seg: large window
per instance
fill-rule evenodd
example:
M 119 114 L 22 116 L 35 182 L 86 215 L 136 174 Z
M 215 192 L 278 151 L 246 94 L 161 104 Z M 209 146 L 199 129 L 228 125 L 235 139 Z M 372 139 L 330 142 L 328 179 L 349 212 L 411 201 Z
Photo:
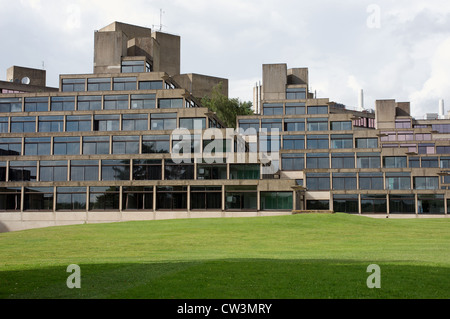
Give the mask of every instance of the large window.
M 308 106 L 308 114 L 328 114 L 328 106 Z
M 418 213 L 421 214 L 444 214 L 445 212 L 444 195 L 438 194 L 419 194 L 418 196 L 417 194 L 418 200 L 417 199 L 418 205 Z
M 151 122 L 150 126 L 151 130 L 172 130 L 176 129 L 177 125 L 177 114 L 175 113 L 160 113 L 156 114 L 151 114 Z
M 99 160 L 71 160 L 70 165 L 70 181 L 99 181 Z
M 386 195 L 363 195 L 362 193 L 361 198 L 361 213 L 387 213 L 387 204 Z
M 293 197 L 292 192 L 260 192 L 260 206 L 261 210 L 293 210 Z
M 150 72 L 150 66 L 146 61 L 140 60 L 142 61 L 122 61 L 121 68 L 122 66 L 122 73 L 137 73 Z
M 114 78 L 113 81 L 113 90 L 118 91 L 136 90 L 137 86 L 137 81 L 136 77 L 123 77 L 121 78 Z
M 406 168 L 407 166 L 407 157 L 405 156 L 385 156 L 387 157 L 383 157 L 383 166 L 386 168 Z
M 53 142 L 53 155 L 80 155 L 80 137 L 54 137 Z
M 67 116 L 66 119 L 66 131 L 69 132 L 87 131 L 91 131 L 92 118 L 91 115 L 84 115 L 82 116 Z
M 283 113 L 283 104 L 281 103 L 264 103 L 263 106 L 263 115 L 282 115 Z
M 421 167 L 424 168 L 438 168 L 439 166 L 439 162 L 438 157 L 422 157 L 421 160 Z
M 86 197 L 87 199 L 86 191 L 86 187 L 57 187 L 56 204 L 56 210 L 66 210 L 73 211 L 82 210 L 86 210 Z
M 108 136 L 85 136 L 87 137 L 83 137 L 83 155 L 107 154 L 111 153 L 110 152 L 109 150 L 110 146 L 110 137 Z
M 65 92 L 80 92 L 85 91 L 85 79 L 62 79 L 62 91 Z
M 159 90 L 163 89 L 163 82 L 161 81 L 140 81 L 139 84 L 139 90 Z
M 272 130 L 277 130 L 281 132 L 282 130 L 282 119 L 276 119 L 268 118 L 270 119 L 263 118 L 265 119 L 261 119 L 261 129 L 265 129 L 269 132 Z
M 9 133 L 9 118 L 7 117 L 0 117 L 0 133 Z
M 120 187 L 90 187 L 89 194 L 89 210 L 119 210 L 120 191 Z
M 119 131 L 120 127 L 120 115 L 116 114 L 118 115 L 95 115 L 94 118 L 93 130 L 96 131 Z
M 0 211 L 20 211 L 21 209 L 21 188 L 15 188 L 7 187 L 9 188 L 1 187 L 0 188 Z
M 22 151 L 22 138 L 0 138 L 0 155 L 3 156 L 14 156 L 21 155 Z
M 307 99 L 306 98 L 306 89 L 304 88 L 287 88 L 286 91 L 286 99 L 291 100 Z
M 39 116 L 39 122 L 38 124 L 39 132 L 63 132 L 64 130 L 64 117 L 62 116 Z
M 128 109 L 128 95 L 107 95 L 105 96 L 104 97 L 104 109 L 107 110 L 119 110 Z
M 37 211 L 40 210 L 53 211 L 53 204 L 54 192 L 53 187 L 31 187 L 24 189 L 24 210 L 33 210 Z
M 25 112 L 47 112 L 49 109 L 49 98 L 47 97 L 31 97 L 29 98 L 25 98 Z
M 144 160 L 133 160 L 133 180 L 162 180 L 162 161 L 153 159 L 146 159 Z
M 222 186 L 191 186 L 190 191 L 191 191 L 190 195 L 191 209 L 194 210 L 222 210 Z
M 226 192 L 225 196 L 226 200 L 226 210 L 252 210 L 257 209 L 257 186 L 226 186 L 225 190 Z
M 36 132 L 36 117 L 11 117 L 11 133 L 32 133 Z
M 197 178 L 198 180 L 223 179 L 223 180 L 227 179 L 227 165 L 225 164 L 198 164 L 197 171 Z
M 183 99 L 181 98 L 173 98 L 171 99 L 159 99 L 158 102 L 158 107 L 161 109 L 181 108 L 183 108 Z
M 0 113 L 18 112 L 22 112 L 22 99 L 20 98 L 0 98 Z
M 307 130 L 310 131 L 327 131 L 328 129 L 328 118 L 310 118 L 308 119 L 307 120 Z
M 180 123 L 179 127 L 182 128 L 184 128 L 190 130 L 199 129 L 197 130 L 205 129 L 206 127 L 206 118 L 180 118 L 179 123 Z
M 142 154 L 159 153 L 169 153 L 170 151 L 170 136 L 168 135 L 144 135 L 142 139 Z
M 112 139 L 112 154 L 139 154 L 139 143 L 140 137 L 138 136 L 113 136 Z
M 291 150 L 304 149 L 305 147 L 305 136 L 303 135 L 284 135 L 283 138 L 283 149 L 287 150 Z
M 388 172 L 390 173 L 386 173 L 386 189 L 391 190 L 407 190 L 411 189 L 411 182 L 410 173 L 408 172 Z
M 380 168 L 381 164 L 380 153 L 357 153 L 357 168 Z
M 414 189 L 420 189 L 420 190 L 424 189 L 428 189 L 432 190 L 439 189 L 439 177 L 437 176 L 422 176 L 420 177 L 414 177 Z
M 349 134 L 344 134 L 338 135 L 332 134 L 331 137 L 331 148 L 334 149 L 344 149 L 348 148 L 349 149 L 353 148 L 353 135 Z
M 40 172 L 39 177 L 39 181 L 67 181 L 67 161 L 40 161 L 39 172 Z
M 350 121 L 335 121 L 331 122 L 331 130 L 352 130 L 352 122 Z
M 164 175 L 164 179 L 167 180 L 193 180 L 194 178 L 194 171 L 195 165 L 192 163 L 183 163 L 179 164 L 171 160 L 167 159 L 165 160 Z
M 383 174 L 384 173 L 380 173 L 374 172 L 372 173 L 359 173 L 359 188 L 362 190 L 380 190 L 384 189 Z
M 101 169 L 102 181 L 126 180 L 130 180 L 130 160 L 102 160 L 101 163 L 102 167 Z
M 356 148 L 378 148 L 378 138 L 357 138 L 356 141 Z
M 38 138 L 25 138 L 25 155 L 50 155 L 51 151 L 51 138 L 49 137 L 40 137 Z
M 157 193 L 156 194 L 157 198 L 156 203 L 156 208 L 159 210 L 176 210 L 187 209 L 187 186 L 157 186 L 156 189 Z
M 246 131 L 248 129 L 254 129 L 254 133 L 258 132 L 260 127 L 260 123 L 259 119 L 240 119 L 239 122 L 239 128 L 240 128 L 244 131 Z
M 307 153 L 306 156 L 306 168 L 311 169 L 320 169 L 318 168 L 326 169 L 330 168 L 329 158 L 329 154 L 327 153 Z
M 340 195 L 337 194 L 333 195 L 333 209 L 335 212 L 342 213 L 357 213 L 359 212 L 359 208 L 358 195 L 354 195 L 350 194 Z
M 37 175 L 37 161 L 9 161 L 9 181 L 36 181 Z
M 328 135 L 307 135 L 307 148 L 310 149 L 329 149 L 329 139 Z
M 111 89 L 111 78 L 89 78 L 88 81 L 88 91 L 110 91 Z
M 156 94 L 141 94 L 137 95 L 131 95 L 131 109 L 152 109 L 156 108 Z
M 333 181 L 332 179 L 333 186 L 333 190 L 356 190 L 357 188 L 357 182 L 356 173 L 333 173 Z
M 390 194 L 389 197 L 389 204 L 390 214 L 399 214 L 397 213 L 404 214 L 410 214 L 415 213 L 415 195 L 413 194 L 404 195 L 394 194 Z
M 287 171 L 303 170 L 305 166 L 304 158 L 304 154 L 300 153 L 298 154 L 282 154 L 281 158 L 282 170 Z
M 230 164 L 230 179 L 260 179 L 260 165 L 258 164 Z
M 330 190 L 330 177 L 329 173 L 309 173 L 307 174 L 306 175 L 306 186 L 308 190 L 313 191 L 321 191 Z
M 331 156 L 331 168 L 337 169 L 346 168 L 355 168 L 355 154 L 353 153 L 332 153 Z
M 305 110 L 305 103 L 286 103 L 285 108 L 285 114 L 288 115 L 302 115 L 306 113 Z
M 305 131 L 305 120 L 303 119 L 285 119 L 284 122 L 284 131 Z
M 78 96 L 77 101 L 77 110 L 81 111 L 92 110 L 101 110 L 102 106 L 102 96 Z
M 75 97 L 71 96 L 65 96 L 63 97 L 51 97 L 51 108 L 50 106 L 51 111 L 71 111 L 75 110 Z
M 153 210 L 153 187 L 123 187 L 122 210 Z

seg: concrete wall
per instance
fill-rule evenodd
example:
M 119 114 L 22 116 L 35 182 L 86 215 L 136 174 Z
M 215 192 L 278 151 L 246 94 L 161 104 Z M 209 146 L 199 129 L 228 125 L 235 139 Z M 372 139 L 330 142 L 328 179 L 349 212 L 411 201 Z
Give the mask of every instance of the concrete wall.
M 172 76 L 175 82 L 188 91 L 195 97 L 201 99 L 206 95 L 210 95 L 214 87 L 222 83 L 222 88 L 221 93 L 228 97 L 228 79 L 221 78 L 208 76 L 199 74 L 189 73 L 191 74 L 184 74 Z
M 263 64 L 263 76 L 262 99 L 265 100 L 280 100 L 285 99 L 286 95 L 287 75 L 287 64 Z
M 128 37 L 122 31 L 106 31 L 102 32 L 96 32 L 94 36 L 94 73 L 121 73 L 121 62 L 122 56 L 127 56 L 127 47 Z
M 21 80 L 25 77 L 29 77 L 30 81 L 29 85 L 35 86 L 46 87 L 46 71 L 44 70 L 17 66 L 13 66 L 7 69 L 7 76 L 6 78 L 8 82 L 21 83 Z
M 180 73 L 181 49 L 181 41 L 179 36 L 164 33 L 160 32 L 155 32 L 151 35 L 158 43 L 160 47 L 159 51 L 159 58 L 153 57 L 153 63 L 154 71 L 159 72 L 164 72 L 172 76 Z

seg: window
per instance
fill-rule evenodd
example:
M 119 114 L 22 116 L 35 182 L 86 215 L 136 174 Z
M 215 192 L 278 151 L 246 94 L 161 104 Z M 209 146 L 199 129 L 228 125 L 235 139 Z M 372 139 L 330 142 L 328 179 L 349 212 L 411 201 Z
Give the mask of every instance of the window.
M 0 138 L 0 155 L 3 156 L 14 156 L 21 155 L 22 153 L 22 138 Z
M 130 180 L 130 160 L 102 160 L 101 163 L 102 167 L 101 168 L 101 180 L 103 181 L 126 180 Z
M 199 164 L 197 168 L 197 179 L 200 180 L 214 180 L 221 179 L 226 180 L 227 178 L 227 165 L 225 164 Z
M 309 173 L 307 174 L 306 175 L 306 186 L 308 190 L 313 191 L 323 191 L 330 190 L 330 175 L 327 173 Z
M 104 98 L 104 109 L 107 110 L 119 110 L 128 109 L 128 95 L 106 95 Z
M 305 103 L 286 103 L 285 108 L 285 114 L 288 115 L 302 115 L 306 113 L 305 110 Z
M 165 160 L 164 175 L 164 179 L 167 180 L 193 180 L 194 178 L 194 164 L 192 163 L 183 163 L 179 164 L 171 160 L 167 159 Z
M 389 197 L 389 204 L 390 214 L 396 214 L 400 213 L 410 214 L 415 213 L 415 198 L 414 194 L 403 195 L 395 194 L 390 194 Z
M 350 168 L 355 168 L 355 154 L 353 153 L 332 153 L 331 156 L 331 168 L 335 169 Z
M 88 91 L 110 91 L 111 89 L 111 79 L 109 78 L 89 78 L 88 81 Z
M 380 173 L 374 172 L 372 173 L 359 173 L 359 188 L 362 190 L 380 190 L 384 189 L 383 174 L 384 173 Z
M 69 132 L 91 131 L 92 119 L 91 115 L 84 115 L 80 116 L 67 116 L 66 119 L 66 131 Z
M 306 89 L 304 88 L 287 88 L 286 91 L 286 99 L 291 100 L 307 99 L 306 98 Z
M 151 114 L 151 130 L 173 130 L 176 128 L 177 124 L 177 114 L 175 113 L 160 113 L 156 114 Z
M 75 211 L 86 210 L 86 187 L 57 187 L 56 198 L 56 210 L 64 210 Z
M 36 117 L 11 117 L 11 133 L 32 133 L 36 132 Z
M 70 165 L 70 181 L 99 181 L 99 160 L 71 160 Z
M 51 111 L 71 111 L 75 110 L 75 97 L 71 96 L 67 96 L 65 97 L 51 97 L 51 105 L 50 107 Z
M 120 187 L 90 187 L 89 196 L 89 210 L 119 210 Z
M 418 153 L 421 154 L 435 154 L 435 144 L 419 144 L 418 147 Z
M 109 154 L 110 138 L 109 136 L 85 136 L 87 137 L 83 137 L 83 155 L 108 154 Z
M 420 189 L 420 190 L 424 189 L 428 189 L 432 190 L 439 189 L 439 177 L 437 176 L 426 176 L 424 177 L 414 177 L 414 189 Z
M 0 133 L 8 133 L 9 131 L 9 118 L 7 117 L 0 117 Z
M 150 72 L 150 67 L 146 61 L 122 61 L 122 73 L 137 73 Z
M 67 181 L 67 161 L 40 161 L 39 170 L 39 179 L 42 183 L 42 181 Z
M 174 134 L 172 137 L 172 153 L 174 154 L 185 155 L 189 156 L 191 154 L 197 154 L 201 153 L 201 135 L 193 135 Z
M 329 149 L 329 139 L 328 135 L 307 135 L 307 148 L 310 149 Z
M 350 121 L 335 121 L 331 122 L 331 130 L 352 130 L 352 122 Z
M 432 124 L 432 130 L 441 133 L 450 133 L 450 124 Z M 425 128 L 427 127 L 425 124 Z M 418 125 L 414 126 L 417 127 L 417 126 Z
M 424 168 L 438 168 L 439 166 L 439 162 L 438 157 L 422 157 L 421 160 L 421 167 Z
M 264 103 L 263 106 L 263 115 L 282 115 L 283 113 L 283 104 L 281 103 Z
M 39 138 L 25 138 L 25 156 L 32 155 L 50 155 L 51 151 L 51 138 L 49 137 L 43 137 Z
M 133 131 L 148 130 L 148 114 L 123 114 L 122 119 L 122 130 L 125 131 Z
M 333 194 L 333 209 L 335 212 L 342 213 L 357 213 L 359 212 L 359 208 L 358 195 L 349 195 L 351 194 L 339 195 L 335 194 L 334 196 Z
M 284 122 L 284 131 L 305 131 L 305 120 L 303 119 L 285 119 Z
M 305 155 L 301 153 L 299 154 L 282 154 L 281 157 L 282 170 L 287 171 L 303 170 L 305 165 L 304 156 Z
M 417 199 L 418 205 L 418 213 L 421 214 L 425 213 L 438 214 L 443 214 L 445 213 L 444 200 L 444 195 L 436 194 L 419 194 L 418 196 L 417 194 L 418 201 Z
M 378 148 L 378 138 L 356 138 L 356 148 Z
M 25 112 L 47 112 L 49 109 L 49 98 L 47 97 L 31 97 L 29 98 L 25 98 Z
M 5 182 L 6 180 L 7 171 L 6 168 L 7 165 L 6 161 L 2 161 L 1 163 L 0 161 L 0 182 Z
M 436 149 L 436 153 L 439 154 L 450 154 L 450 146 L 437 146 Z
M 226 195 L 225 193 L 226 209 L 229 210 L 253 210 L 257 209 L 257 186 L 226 186 L 225 189 Z
M 338 149 L 353 148 L 353 135 L 349 134 L 345 134 L 339 135 L 332 134 L 331 137 L 331 148 L 334 149 Z
M 131 95 L 131 109 L 155 109 L 156 107 L 156 94 L 143 94 L 139 95 Z
M 431 134 L 429 133 L 420 133 L 422 134 L 417 133 L 416 135 L 415 133 L 415 140 L 418 141 L 431 141 Z
M 440 168 L 450 168 L 450 157 L 441 157 L 440 160 Z
M 120 129 L 120 115 L 116 114 L 118 115 L 95 115 L 94 117 L 93 130 L 96 131 L 119 131 Z
M 124 77 L 122 78 L 114 78 L 113 81 L 113 90 L 115 91 L 119 91 L 136 90 L 137 81 L 136 77 Z
M 243 119 L 239 120 L 239 128 L 240 128 L 244 131 L 248 130 L 249 129 L 254 129 L 255 131 L 255 133 L 259 131 L 260 126 L 260 122 L 259 119 Z
M 407 157 L 399 156 L 387 156 L 383 157 L 383 167 L 386 168 L 406 168 L 407 166 Z
M 80 155 L 80 137 L 54 137 L 53 142 L 53 155 Z
M 162 180 L 162 160 L 157 160 L 147 159 L 145 160 L 133 160 L 133 180 Z
M 191 209 L 194 210 L 222 210 L 222 186 L 191 186 L 190 200 L 191 204 Z
M 387 213 L 387 204 L 386 195 L 361 195 L 361 213 Z
M 85 91 L 85 79 L 62 79 L 62 92 L 80 92 Z
M 409 168 L 420 168 L 420 157 L 409 157 Z
M 412 128 L 411 127 L 411 119 L 396 119 L 395 122 L 395 128 L 404 129 Z
M 283 149 L 287 150 L 291 150 L 304 149 L 305 147 L 305 136 L 303 135 L 284 135 L 283 138 Z
M 211 155 L 215 155 L 217 151 L 217 153 L 222 153 L 233 152 L 232 141 L 231 139 L 222 139 L 216 138 L 218 139 L 207 140 L 209 139 L 204 139 L 203 142 L 203 151 L 205 155 L 210 153 Z M 201 138 L 197 135 L 194 135 L 194 137 L 198 136 L 198 138 Z
M 328 106 L 308 106 L 308 114 L 328 114 Z
M 306 156 L 306 167 L 309 169 L 318 169 L 323 168 L 321 169 L 326 169 L 330 168 L 329 159 L 329 154 L 327 153 L 307 153 Z
M 139 141 L 140 137 L 138 136 L 113 136 L 112 139 L 112 154 L 139 154 Z
M 20 211 L 21 209 L 21 188 L 15 188 L 7 187 L 9 188 L 1 187 L 0 188 L 0 211 Z
M 260 165 L 258 164 L 230 164 L 230 179 L 260 179 Z
M 333 190 L 356 190 L 357 188 L 357 182 L 356 173 L 333 173 L 333 180 L 332 178 L 333 186 Z
M 206 127 L 206 118 L 180 118 L 179 123 L 180 123 L 179 127 L 182 128 L 184 128 L 190 130 L 198 129 L 198 130 L 207 128 Z
M 181 98 L 174 98 L 172 99 L 159 99 L 158 102 L 158 108 L 162 109 L 179 108 L 183 108 L 183 99 Z
M 22 112 L 22 99 L 20 98 L 0 98 L 0 113 L 18 112 Z
M 38 123 L 39 132 L 63 132 L 64 130 L 64 116 L 39 116 Z
M 102 96 L 78 96 L 77 101 L 77 110 L 81 111 L 94 110 L 101 110 L 102 106 Z
M 159 153 L 169 153 L 170 151 L 170 136 L 168 135 L 145 135 L 143 136 L 142 145 L 142 154 Z
M 163 82 L 161 81 L 140 81 L 139 84 L 139 90 L 159 90 L 163 89 Z
M 306 200 L 306 205 L 307 209 L 312 210 L 329 210 L 329 200 Z
M 260 192 L 260 204 L 261 210 L 292 210 L 293 206 L 293 197 L 292 192 Z
M 282 119 L 261 119 L 261 128 L 264 129 L 265 129 L 270 132 L 270 130 L 275 130 L 282 131 Z
M 392 173 L 386 173 L 386 189 L 391 190 L 407 190 L 411 189 L 411 181 L 410 174 L 408 171 L 407 173 L 401 172 L 394 172 Z
M 327 131 L 328 129 L 328 119 L 326 118 L 311 118 L 307 119 L 307 130 L 310 131 Z
M 357 168 L 381 168 L 381 164 L 380 153 L 357 153 Z
M 36 181 L 37 171 L 37 161 L 10 161 L 9 164 L 9 181 Z
M 153 210 L 153 187 L 124 187 L 123 189 L 122 210 Z
M 156 189 L 157 192 L 156 197 L 156 208 L 159 210 L 174 210 L 187 209 L 187 186 L 157 186 Z
M 403 131 L 401 131 L 397 133 L 397 140 L 401 142 L 406 141 L 413 141 L 414 139 L 413 132 Z
M 36 211 L 40 210 L 53 211 L 53 204 L 54 192 L 53 187 L 34 187 L 30 188 L 24 188 L 24 210 Z

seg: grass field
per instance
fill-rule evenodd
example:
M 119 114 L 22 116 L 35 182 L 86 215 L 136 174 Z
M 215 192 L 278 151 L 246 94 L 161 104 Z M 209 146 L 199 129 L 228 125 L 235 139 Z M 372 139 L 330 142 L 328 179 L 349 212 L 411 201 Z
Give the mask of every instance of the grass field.
M 378 219 L 342 214 L 276 216 L 274 217 L 172 220 L 67 226 L 32 230 L 0 234 L 0 298 L 95 298 L 208 299 L 213 298 L 280 299 L 291 298 L 382 298 L 423 298 L 450 298 L 450 219 Z M 69 264 L 78 264 L 81 269 L 81 289 L 68 289 L 65 281 L 70 274 L 65 271 Z M 381 270 L 381 288 L 368 289 L 366 282 L 369 275 L 366 268 L 371 264 L 378 264 Z

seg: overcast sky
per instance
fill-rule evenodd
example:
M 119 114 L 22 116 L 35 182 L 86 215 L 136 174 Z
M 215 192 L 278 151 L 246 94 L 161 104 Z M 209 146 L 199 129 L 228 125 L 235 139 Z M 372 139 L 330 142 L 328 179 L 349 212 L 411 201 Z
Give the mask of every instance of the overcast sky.
M 201 74 L 229 78 L 229 96 L 252 102 L 254 84 L 262 78 L 262 63 L 286 63 L 288 68 L 309 67 L 310 90 L 325 98 L 345 104 L 350 108 L 357 107 L 359 89 L 364 89 L 366 108 L 373 108 L 376 99 L 395 99 L 399 101 L 410 101 L 413 115 L 419 117 L 431 112 L 437 113 L 439 99 L 446 100 L 446 111 L 450 109 L 450 1 L 444 0 L 419 1 L 415 0 L 346 0 L 342 1 L 320 0 L 311 1 L 277 0 L 187 0 L 127 0 L 0 0 L 0 21 L 2 45 L 0 64 L 0 80 L 6 80 L 6 69 L 13 65 L 47 69 L 47 85 L 57 86 L 59 74 L 71 74 L 92 73 L 94 31 L 116 21 L 160 29 L 160 9 L 162 9 L 162 31 L 181 36 L 181 72 Z

